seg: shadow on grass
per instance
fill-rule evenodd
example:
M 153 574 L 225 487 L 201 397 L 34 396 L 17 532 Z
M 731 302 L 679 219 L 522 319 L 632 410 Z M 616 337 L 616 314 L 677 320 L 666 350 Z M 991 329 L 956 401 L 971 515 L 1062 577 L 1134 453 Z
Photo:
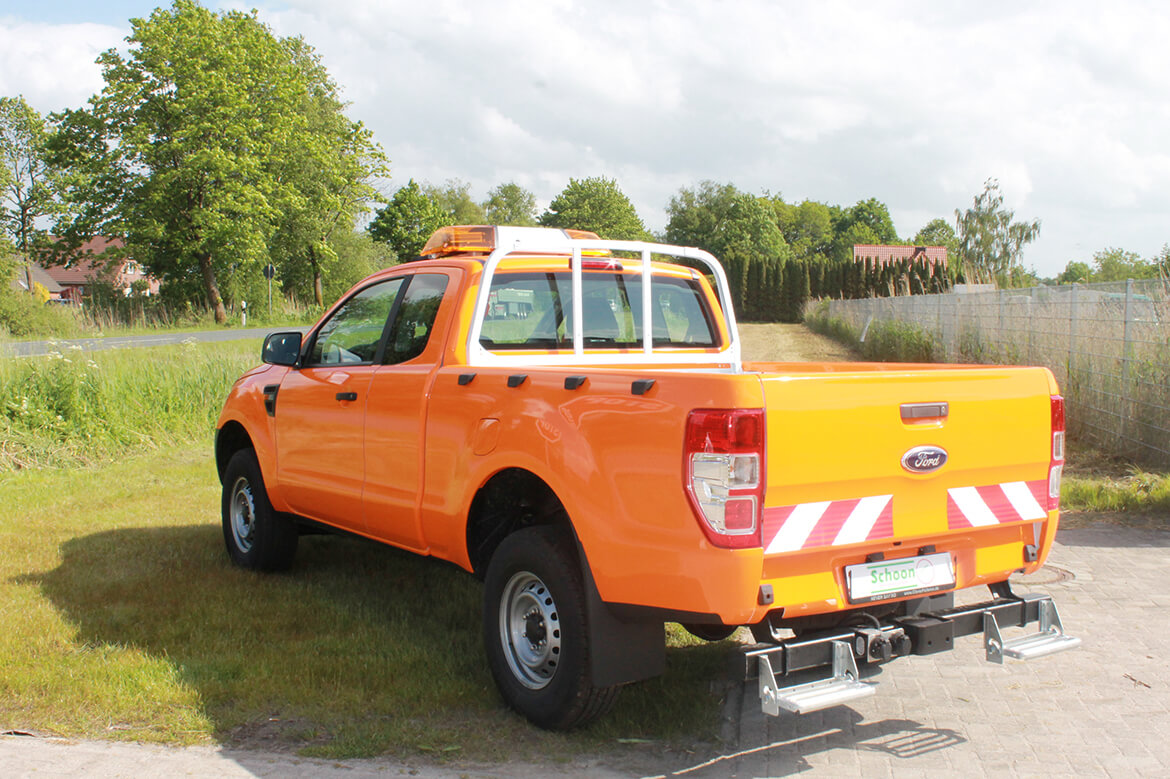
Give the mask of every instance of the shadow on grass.
M 303 537 L 296 567 L 288 574 L 266 575 L 239 570 L 228 563 L 218 525 L 178 527 L 118 529 L 73 539 L 61 545 L 62 564 L 47 573 L 29 577 L 78 628 L 76 642 L 85 646 L 132 647 L 172 665 L 177 683 L 193 689 L 217 740 L 232 747 L 282 749 L 323 757 L 358 757 L 390 752 L 484 760 L 565 757 L 628 739 L 689 743 L 715 739 L 720 711 L 718 680 L 726 678 L 728 644 L 670 648 L 666 676 L 626 689 L 613 714 L 589 728 L 568 735 L 541 732 L 503 707 L 484 660 L 480 624 L 481 585 L 472 576 L 453 566 L 360 539 L 340 536 Z

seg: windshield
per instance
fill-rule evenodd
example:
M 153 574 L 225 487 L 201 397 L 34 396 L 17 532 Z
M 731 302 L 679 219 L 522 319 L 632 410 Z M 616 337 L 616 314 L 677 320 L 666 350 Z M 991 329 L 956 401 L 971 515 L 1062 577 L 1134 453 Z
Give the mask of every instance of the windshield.
M 519 349 L 572 349 L 572 276 L 568 271 L 543 273 L 499 273 L 493 276 L 480 343 L 491 350 Z M 585 348 L 640 348 L 642 344 L 642 282 L 640 274 L 589 272 L 582 277 L 582 296 L 584 343 Z M 652 338 L 654 347 L 707 348 L 718 346 L 717 330 L 700 284 L 696 279 L 655 276 L 652 285 Z

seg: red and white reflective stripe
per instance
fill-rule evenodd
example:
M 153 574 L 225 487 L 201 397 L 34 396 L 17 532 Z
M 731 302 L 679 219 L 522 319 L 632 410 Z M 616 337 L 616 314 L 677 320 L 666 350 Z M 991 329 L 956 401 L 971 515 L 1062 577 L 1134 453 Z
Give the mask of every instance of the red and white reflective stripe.
M 892 494 L 847 500 L 827 501 L 774 508 L 764 508 L 762 524 L 762 540 L 767 554 L 791 552 L 814 547 L 838 546 L 893 537 L 892 506 Z
M 1045 507 L 1047 500 L 1047 480 L 1003 483 L 989 486 L 953 488 L 948 489 L 947 515 L 949 530 L 984 527 L 1005 523 L 1034 521 L 1046 519 L 1048 515 Z

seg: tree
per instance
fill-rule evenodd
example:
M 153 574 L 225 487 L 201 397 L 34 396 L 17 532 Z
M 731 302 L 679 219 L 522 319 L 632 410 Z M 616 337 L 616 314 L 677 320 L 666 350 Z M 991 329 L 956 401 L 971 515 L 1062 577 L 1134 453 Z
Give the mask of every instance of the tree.
M 280 205 L 281 224 L 270 245 L 273 264 L 281 267 L 282 280 L 295 276 L 292 265 L 305 264 L 314 302 L 319 306 L 324 304 L 324 278 L 327 270 L 336 264 L 338 256 L 333 240 L 335 235 L 346 236 L 352 233 L 356 216 L 368 211 L 372 201 L 382 200 L 372 183 L 375 177 L 389 174 L 386 157 L 368 129 L 344 115 L 337 88 L 315 53 L 300 39 L 292 39 L 287 43 L 310 87 L 303 95 L 301 112 L 308 123 L 305 142 L 297 146 L 283 162 L 283 180 L 292 184 Z
M 387 205 L 378 212 L 368 228 L 370 236 L 375 240 L 389 245 L 399 260 L 406 260 L 417 256 L 432 233 L 440 227 L 450 223 L 449 216 L 429 197 L 424 193 L 412 178 L 407 185 L 397 190 Z
M 56 213 L 56 177 L 45 159 L 45 143 L 48 137 L 44 119 L 23 98 L 0 97 L 0 223 L 7 234 L 11 236 L 17 250 L 23 254 L 27 287 L 30 293 L 33 289 L 31 274 L 31 249 L 40 232 L 36 227 L 36 219 Z
M 871 198 L 857 203 L 846 212 L 846 221 L 843 227 L 847 227 L 851 225 L 864 225 L 873 231 L 878 243 L 883 244 L 898 244 L 899 240 L 887 207 L 884 203 L 875 198 Z
M 1095 269 L 1091 279 L 1095 282 L 1105 282 L 1124 281 L 1128 279 L 1144 279 L 1157 278 L 1159 274 L 1157 262 L 1144 260 L 1135 252 L 1123 250 L 1119 248 L 1108 248 L 1096 252 L 1093 257 Z
M 488 224 L 496 225 L 533 226 L 537 225 L 537 210 L 535 196 L 530 192 L 514 182 L 510 182 L 498 186 L 490 192 L 488 198 L 483 205 Z
M 571 179 L 566 188 L 552 200 L 548 209 L 542 213 L 538 221 L 543 226 L 592 231 L 602 238 L 621 240 L 641 240 L 649 238 L 649 234 L 631 202 L 621 191 L 616 181 L 602 177 Z
M 321 194 L 303 188 L 308 177 L 291 173 L 289 168 L 322 155 L 315 147 L 322 124 L 310 107 L 316 90 L 324 89 L 318 68 L 305 68 L 312 51 L 301 41 L 279 40 L 252 14 L 237 12 L 213 13 L 192 0 L 177 0 L 170 9 L 156 9 L 148 19 L 132 19 L 128 53 L 111 50 L 99 56 L 105 87 L 85 108 L 55 116 L 59 128 L 51 144 L 53 162 L 69 173 L 69 198 L 76 213 L 58 226 L 65 251 L 93 235 L 123 237 L 128 253 L 162 279 L 171 296 L 202 294 L 220 323 L 227 319 L 220 281 L 229 274 L 259 275 L 259 268 L 269 261 L 269 242 L 279 229 L 288 229 L 288 208 L 296 211 L 301 200 L 312 202 Z M 306 239 L 317 230 L 306 228 L 301 233 Z
M 423 193 L 431 199 L 445 215 L 445 225 L 477 225 L 486 223 L 484 208 L 469 196 L 470 184 L 456 179 L 450 179 L 441 187 L 427 185 L 423 187 Z
M 1069 261 L 1062 273 L 1057 277 L 1056 281 L 1061 284 L 1082 283 L 1086 283 L 1092 281 L 1092 271 L 1087 263 L 1078 261 Z
M 697 189 L 681 189 L 667 205 L 668 222 L 665 239 L 671 243 L 699 247 L 715 255 L 722 263 L 727 273 L 732 297 L 738 314 L 749 319 L 773 319 L 782 307 L 774 298 L 779 295 L 785 280 L 781 266 L 792 256 L 775 221 L 770 202 L 739 190 L 734 185 L 703 181 Z M 757 263 L 763 266 L 756 273 L 751 266 Z
M 832 214 L 830 207 L 823 203 L 807 200 L 799 204 L 787 204 L 779 196 L 771 199 L 777 225 L 791 250 L 795 259 L 819 262 L 826 262 L 831 246 L 833 237 Z
M 1014 222 L 1014 212 L 1003 208 L 1003 197 L 996 179 L 987 179 L 983 192 L 974 197 L 973 207 L 964 211 L 955 210 L 959 259 L 963 274 L 970 283 L 1000 283 L 1002 287 L 1008 285 L 1014 271 L 1020 268 L 1020 257 L 1023 247 L 1038 236 L 1041 221 Z

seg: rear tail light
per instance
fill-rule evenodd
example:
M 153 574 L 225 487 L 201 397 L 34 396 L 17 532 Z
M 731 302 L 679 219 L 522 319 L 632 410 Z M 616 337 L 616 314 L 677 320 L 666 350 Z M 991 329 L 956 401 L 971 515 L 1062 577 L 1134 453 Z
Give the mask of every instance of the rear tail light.
M 1051 397 L 1051 451 L 1048 487 L 1048 510 L 1054 510 L 1059 509 L 1060 490 L 1065 450 L 1065 408 L 1063 396 L 1055 395 Z
M 760 521 L 764 490 L 764 413 L 762 409 L 702 409 L 692 411 L 687 419 L 684 458 L 684 476 L 691 505 L 701 529 L 713 545 L 726 548 L 760 547 Z

